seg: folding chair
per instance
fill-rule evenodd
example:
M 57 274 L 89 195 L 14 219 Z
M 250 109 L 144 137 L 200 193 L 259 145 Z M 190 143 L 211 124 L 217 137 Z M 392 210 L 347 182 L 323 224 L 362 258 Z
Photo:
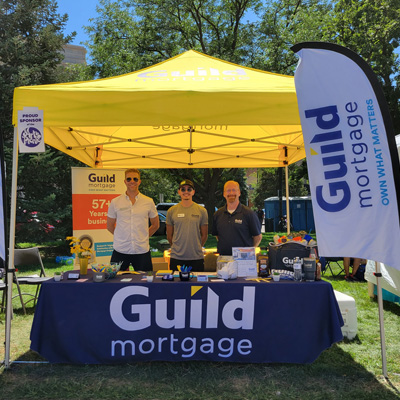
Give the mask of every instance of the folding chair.
M 2 300 L 0 308 L 1 311 L 5 310 L 5 304 L 6 288 L 7 288 L 6 283 L 2 280 L 4 279 L 0 279 L 0 291 L 2 291 Z
M 0 310 L 5 310 L 5 301 L 7 285 L 6 284 L 6 274 L 4 266 L 4 262 L 3 259 L 0 258 L 0 291 L 2 291 L 2 300 L 0 308 Z
M 325 260 L 325 267 L 323 270 L 323 276 L 328 269 L 329 269 L 331 273 L 332 276 L 338 276 L 345 271 L 342 265 L 343 264 L 339 264 L 339 261 L 343 261 L 343 257 L 322 257 L 320 258 Z M 332 268 L 331 263 L 335 263 L 339 268 L 340 269 L 338 273 L 336 274 L 334 274 Z
M 15 299 L 19 295 L 24 314 L 26 314 L 26 304 L 32 301 L 34 302 L 34 306 L 36 305 L 36 301 L 38 296 L 39 288 L 43 281 L 48 280 L 52 278 L 46 277 L 44 266 L 37 246 L 32 248 L 22 249 L 14 249 L 14 267 L 19 269 L 19 273 L 23 267 L 35 265 L 40 265 L 40 276 L 34 275 L 17 276 L 14 271 L 14 281 L 16 284 L 18 291 L 18 295 L 14 296 Z M 21 290 L 20 285 L 35 285 L 37 286 L 35 295 L 28 293 L 22 293 Z M 30 296 L 31 298 L 26 301 L 23 300 L 23 296 Z

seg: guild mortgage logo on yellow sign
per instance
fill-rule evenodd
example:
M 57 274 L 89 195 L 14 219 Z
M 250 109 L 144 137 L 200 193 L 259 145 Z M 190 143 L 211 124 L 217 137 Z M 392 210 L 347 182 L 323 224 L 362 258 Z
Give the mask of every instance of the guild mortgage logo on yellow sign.
M 182 71 L 155 70 L 143 72 L 139 74 L 136 80 L 141 82 L 152 81 L 221 81 L 249 80 L 250 79 L 245 70 L 241 68 L 237 68 L 220 70 L 215 68 L 207 68 L 197 67 L 199 68 Z

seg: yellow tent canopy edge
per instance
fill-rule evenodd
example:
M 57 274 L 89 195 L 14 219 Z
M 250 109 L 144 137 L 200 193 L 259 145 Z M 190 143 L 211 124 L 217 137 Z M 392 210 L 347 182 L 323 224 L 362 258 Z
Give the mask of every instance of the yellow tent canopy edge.
M 293 163 L 305 157 L 304 148 L 293 77 L 256 70 L 220 60 L 191 50 L 163 62 L 135 72 L 115 77 L 90 81 L 15 88 L 14 96 L 13 123 L 17 121 L 17 111 L 27 107 L 37 107 L 44 110 L 45 142 L 92 167 L 123 168 L 131 166 L 143 168 L 273 167 Z

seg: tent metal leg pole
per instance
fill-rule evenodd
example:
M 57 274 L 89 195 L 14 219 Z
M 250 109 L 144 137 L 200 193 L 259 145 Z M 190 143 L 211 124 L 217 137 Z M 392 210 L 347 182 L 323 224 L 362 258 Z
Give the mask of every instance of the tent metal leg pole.
M 289 192 L 288 173 L 288 166 L 286 163 L 285 168 L 285 177 L 286 195 L 286 217 L 287 233 L 289 236 L 290 230 L 290 226 L 291 226 L 290 222 L 290 218 L 289 199 Z
M 4 364 L 7 370 L 10 366 L 10 354 L 11 332 L 11 321 L 13 309 L 12 306 L 12 289 L 13 283 L 14 261 L 15 235 L 16 202 L 17 188 L 18 162 L 18 128 L 14 126 L 13 160 L 12 177 L 11 202 L 10 222 L 9 241 L 9 255 L 8 260 L 7 283 L 7 293 L 6 316 L 5 343 L 5 357 Z
M 379 315 L 380 333 L 381 347 L 382 369 L 383 377 L 388 378 L 387 365 L 386 354 L 385 333 L 384 326 L 383 303 L 382 295 L 381 280 L 381 275 L 380 264 L 375 260 L 375 270 L 376 270 L 375 274 L 377 282 L 377 287 L 378 309 Z

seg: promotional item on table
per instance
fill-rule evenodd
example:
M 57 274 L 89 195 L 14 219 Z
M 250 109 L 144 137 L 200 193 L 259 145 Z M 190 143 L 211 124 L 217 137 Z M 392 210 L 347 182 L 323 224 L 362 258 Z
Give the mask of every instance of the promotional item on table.
M 294 232 L 288 235 L 281 236 L 277 235 L 274 236 L 274 242 L 269 243 L 268 250 L 268 263 L 267 269 L 271 278 L 275 272 L 280 273 L 280 280 L 293 280 L 298 282 L 305 281 L 313 281 L 321 279 L 321 264 L 319 261 L 317 243 L 312 237 L 302 230 L 301 232 L 297 233 Z M 260 264 L 261 260 L 259 258 L 259 275 L 261 270 Z
M 118 275 L 143 275 L 142 280 L 153 283 L 153 279 L 160 278 L 165 281 L 172 281 L 176 278 L 183 282 L 221 282 L 241 277 L 254 282 L 275 282 L 292 280 L 296 282 L 321 280 L 321 265 L 319 261 L 316 241 L 305 232 L 301 232 L 280 236 L 275 234 L 274 241 L 269 243 L 268 247 L 236 247 L 232 248 L 232 256 L 221 256 L 216 253 L 211 253 L 215 258 L 215 272 L 196 273 L 192 271 L 192 266 L 184 264 L 176 267 L 177 271 L 169 270 L 160 270 L 147 274 L 142 271 L 136 271 L 132 265 L 125 271 L 120 271 L 121 263 L 89 263 L 89 259 L 92 255 L 92 251 L 82 247 L 81 243 L 76 238 L 70 237 L 71 243 L 71 251 L 80 262 L 82 258 L 89 264 L 84 269 L 80 263 L 80 274 L 72 270 L 65 275 L 65 279 L 78 279 L 86 276 L 88 267 L 93 273 L 92 278 L 94 282 L 102 282 L 114 278 Z M 71 257 L 57 257 L 56 262 L 65 265 L 73 265 L 75 259 Z M 55 276 L 54 280 L 61 281 L 62 277 Z M 168 266 L 168 257 L 164 265 Z M 128 281 L 129 277 L 125 277 L 124 281 Z

